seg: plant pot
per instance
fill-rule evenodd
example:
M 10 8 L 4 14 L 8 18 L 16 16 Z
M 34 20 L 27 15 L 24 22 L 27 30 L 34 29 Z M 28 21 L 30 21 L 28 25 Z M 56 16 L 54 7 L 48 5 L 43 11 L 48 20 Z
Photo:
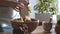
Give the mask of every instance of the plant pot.
M 20 28 L 19 29 L 21 23 L 23 26 L 23 24 L 28 25 L 28 33 L 30 33 L 35 30 L 38 25 L 38 20 L 34 19 L 31 19 L 31 21 L 19 22 L 13 21 L 18 19 L 13 19 L 11 22 L 13 29 L 13 30 L 16 29 L 14 30 L 19 30 Z M 15 31 L 14 33 L 16 33 Z M 17 31 L 17 33 L 18 33 L 18 32 Z
M 55 27 L 55 30 L 56 34 L 60 34 L 60 25 L 57 24 Z
M 52 23 L 49 23 L 45 22 L 41 25 L 43 25 L 44 32 L 50 32 L 50 31 L 52 27 Z
M 51 15 L 48 13 L 42 13 L 44 14 L 40 13 L 35 13 L 35 18 L 40 20 L 38 21 L 41 23 L 43 22 L 41 21 L 45 21 L 49 22 Z

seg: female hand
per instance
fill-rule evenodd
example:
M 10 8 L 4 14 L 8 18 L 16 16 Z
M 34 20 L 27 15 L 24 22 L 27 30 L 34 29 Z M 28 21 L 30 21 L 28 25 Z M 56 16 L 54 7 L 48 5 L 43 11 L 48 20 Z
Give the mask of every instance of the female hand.
M 27 11 L 28 10 L 28 6 L 29 2 L 25 1 L 26 2 L 19 2 L 16 7 L 15 9 L 16 11 L 20 11 L 24 10 Z
M 13 6 L 12 8 L 19 12 L 20 11 L 23 9 L 24 9 L 25 5 L 22 3 L 17 3 L 15 7 Z

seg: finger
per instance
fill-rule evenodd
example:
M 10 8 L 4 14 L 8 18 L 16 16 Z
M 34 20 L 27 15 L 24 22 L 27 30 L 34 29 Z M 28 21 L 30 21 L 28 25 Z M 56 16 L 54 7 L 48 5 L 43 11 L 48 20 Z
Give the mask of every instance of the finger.
M 23 9 L 25 6 L 23 3 L 20 3 L 17 5 L 18 7 Z
M 16 10 L 18 13 L 20 10 L 16 8 L 13 10 Z
M 24 6 L 24 3 L 20 3 L 21 6 Z
M 23 8 L 16 6 L 15 10 L 19 12 L 23 9 Z

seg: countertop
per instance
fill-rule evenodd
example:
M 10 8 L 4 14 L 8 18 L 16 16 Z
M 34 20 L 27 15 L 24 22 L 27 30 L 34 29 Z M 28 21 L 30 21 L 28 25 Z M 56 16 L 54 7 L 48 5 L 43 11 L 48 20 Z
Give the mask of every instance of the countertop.
M 48 33 L 44 32 L 44 30 L 42 26 L 38 26 L 31 34 L 56 34 L 54 30 L 54 26 L 51 30 L 51 33 Z M 14 34 L 11 32 L 0 32 L 0 34 Z

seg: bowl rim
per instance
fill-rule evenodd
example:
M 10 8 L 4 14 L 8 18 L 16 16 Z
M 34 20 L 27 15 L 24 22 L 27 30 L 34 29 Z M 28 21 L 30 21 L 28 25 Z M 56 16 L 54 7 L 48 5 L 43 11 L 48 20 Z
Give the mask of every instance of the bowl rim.
M 31 23 L 35 22 L 39 22 L 39 20 L 37 19 L 30 19 L 33 21 L 26 21 L 20 22 L 20 23 L 24 23 L 25 22 L 25 23 L 30 22 L 28 23 L 32 22 Z M 20 21 L 13 21 L 16 20 L 21 19 L 19 18 L 15 19 L 12 19 L 11 22 L 15 22 L 19 23 L 19 22 Z

